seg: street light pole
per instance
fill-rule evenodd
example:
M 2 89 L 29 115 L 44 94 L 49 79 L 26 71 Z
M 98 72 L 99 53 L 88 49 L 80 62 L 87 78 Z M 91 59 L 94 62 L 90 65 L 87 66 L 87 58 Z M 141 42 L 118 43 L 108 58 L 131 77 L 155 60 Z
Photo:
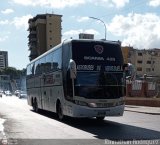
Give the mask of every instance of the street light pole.
M 105 22 L 100 19 L 95 17 L 89 17 L 89 18 L 98 20 L 102 22 L 105 28 L 105 39 L 106 41 L 106 37 L 107 29 L 106 24 L 104 23 Z

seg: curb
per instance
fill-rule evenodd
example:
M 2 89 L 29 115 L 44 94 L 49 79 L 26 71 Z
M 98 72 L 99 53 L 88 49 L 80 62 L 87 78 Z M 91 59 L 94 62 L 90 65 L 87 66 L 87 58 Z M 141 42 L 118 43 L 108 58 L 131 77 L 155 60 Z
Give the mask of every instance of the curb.
M 133 112 L 146 114 L 155 115 L 160 115 L 160 113 L 147 112 L 138 111 L 134 110 L 129 110 L 125 109 L 125 111 Z

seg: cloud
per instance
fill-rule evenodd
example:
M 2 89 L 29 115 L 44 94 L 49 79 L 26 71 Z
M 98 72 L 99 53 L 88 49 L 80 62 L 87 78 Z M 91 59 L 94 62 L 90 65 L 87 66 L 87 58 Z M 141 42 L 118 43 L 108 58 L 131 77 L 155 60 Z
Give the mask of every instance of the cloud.
M 31 15 L 24 15 L 26 16 L 19 17 L 15 17 L 11 23 L 11 24 L 15 24 L 13 25 L 18 29 L 22 28 L 23 26 L 25 29 L 25 31 L 28 27 L 28 21 L 31 17 L 32 18 L 34 17 Z
M 89 20 L 89 17 L 78 17 L 77 20 L 79 22 L 85 22 Z
M 150 0 L 148 4 L 149 6 L 156 7 L 160 6 L 160 0 Z
M 124 7 L 128 2 L 129 4 L 129 0 L 88 0 L 89 2 L 98 6 L 111 7 L 121 8 Z
M 1 22 L 0 20 L 0 25 L 4 25 L 9 24 L 9 21 L 7 20 L 2 20 Z
M 112 2 L 117 8 L 121 8 L 124 7 L 128 2 L 129 4 L 129 0 L 112 0 Z
M 111 23 L 107 25 L 108 31 L 109 31 L 114 35 L 123 37 L 124 38 L 122 41 L 122 45 L 131 45 L 140 49 L 158 47 L 159 49 L 160 41 L 160 32 L 159 34 L 160 26 L 160 16 L 158 16 L 155 14 L 150 13 L 142 14 L 133 14 L 131 13 L 126 16 L 126 17 L 122 15 L 117 15 L 112 19 Z
M 60 8 L 71 7 L 75 6 L 74 7 L 85 3 L 85 0 L 41 0 L 37 1 L 33 0 L 22 0 L 24 1 L 20 0 L 12 0 L 14 3 L 26 6 L 38 6 L 45 7 L 58 8 L 56 9 Z
M 14 12 L 14 10 L 12 9 L 4 9 L 6 10 L 2 10 L 1 13 L 4 14 L 9 14 Z
M 93 4 L 97 6 L 114 7 L 119 8 L 124 7 L 128 2 L 129 4 L 129 0 L 41 0 L 37 1 L 33 0 L 12 0 L 13 3 L 18 4 L 25 6 L 35 6 L 48 7 L 57 9 L 61 8 L 70 7 L 74 7 L 85 4 Z
M 6 41 L 8 38 L 8 36 L 2 36 L 4 37 L 0 37 L 0 42 Z
M 70 30 L 63 33 L 64 36 L 70 37 L 74 37 L 75 35 L 77 38 L 80 33 L 92 34 L 96 35 L 100 35 L 99 32 L 95 31 L 97 30 L 92 29 L 88 29 L 84 30 L 82 29 L 79 29 L 75 30 Z
M 88 29 L 83 32 L 83 33 L 90 34 L 99 35 L 101 34 L 97 31 L 93 29 Z
M 80 35 L 78 34 L 83 32 L 83 30 L 81 29 L 77 29 L 79 30 L 70 30 L 63 33 L 64 36 L 70 35 L 71 36 L 76 35 Z

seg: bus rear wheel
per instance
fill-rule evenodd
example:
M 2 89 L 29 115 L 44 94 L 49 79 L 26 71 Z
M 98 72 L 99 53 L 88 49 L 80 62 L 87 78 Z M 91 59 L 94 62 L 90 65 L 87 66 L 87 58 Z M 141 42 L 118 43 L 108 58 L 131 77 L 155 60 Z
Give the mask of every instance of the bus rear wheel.
M 105 117 L 106 116 L 101 116 L 103 117 L 97 117 L 95 118 L 99 121 L 103 121 Z
M 60 101 L 57 105 L 57 112 L 58 118 L 61 122 L 64 118 L 62 107 Z

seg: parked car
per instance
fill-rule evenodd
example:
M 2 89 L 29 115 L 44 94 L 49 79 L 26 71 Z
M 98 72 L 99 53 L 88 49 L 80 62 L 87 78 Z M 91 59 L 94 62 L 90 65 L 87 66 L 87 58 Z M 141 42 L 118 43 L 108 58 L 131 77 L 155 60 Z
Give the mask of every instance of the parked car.
M 27 98 L 27 94 L 26 91 L 20 91 L 18 94 L 18 96 L 20 99 L 23 98 Z
M 12 96 L 12 94 L 8 89 L 6 92 L 5 90 L 5 95 L 8 96 Z
M 0 97 L 2 98 L 3 91 L 0 91 Z
M 13 93 L 17 96 L 18 96 L 20 92 L 20 90 L 17 90 Z

